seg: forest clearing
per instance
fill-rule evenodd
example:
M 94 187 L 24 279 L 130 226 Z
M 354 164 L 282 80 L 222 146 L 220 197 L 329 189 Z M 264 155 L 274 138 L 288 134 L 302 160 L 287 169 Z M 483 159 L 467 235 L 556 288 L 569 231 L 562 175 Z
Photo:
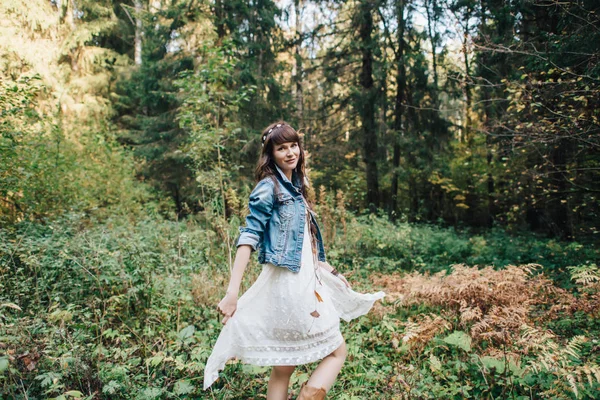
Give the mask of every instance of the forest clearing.
M 306 197 L 318 220 L 329 263 L 361 293 L 385 291 L 367 315 L 339 324 L 348 350 L 345 362 L 326 398 L 344 400 L 387 399 L 600 399 L 600 16 L 600 3 L 590 0 L 230 0 L 3 0 L 0 6 L 0 228 L 0 399 L 266 399 L 270 368 L 231 360 L 210 389 L 202 390 L 203 371 L 223 325 L 217 305 L 226 292 L 235 261 L 237 240 L 249 214 L 258 157 L 267 141 L 263 129 L 276 121 L 286 121 L 300 133 L 306 165 Z M 294 400 L 317 364 L 298 365 L 291 376 L 289 394 Z M 241 284 L 243 294 L 262 272 L 258 256 L 252 255 Z

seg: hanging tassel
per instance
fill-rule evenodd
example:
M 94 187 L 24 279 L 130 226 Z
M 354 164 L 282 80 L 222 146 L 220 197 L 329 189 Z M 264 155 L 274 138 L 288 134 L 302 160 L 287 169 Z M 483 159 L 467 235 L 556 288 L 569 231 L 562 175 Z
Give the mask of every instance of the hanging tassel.
M 316 290 L 314 292 L 316 297 L 319 302 L 323 302 L 323 299 L 322 298 Z

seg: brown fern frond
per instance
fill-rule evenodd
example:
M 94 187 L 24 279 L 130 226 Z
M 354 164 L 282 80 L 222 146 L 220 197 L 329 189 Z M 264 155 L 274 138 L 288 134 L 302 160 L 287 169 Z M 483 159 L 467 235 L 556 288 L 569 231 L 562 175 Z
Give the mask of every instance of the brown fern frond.
M 421 316 L 419 319 L 415 320 L 410 319 L 403 324 L 405 328 L 402 340 L 403 343 L 419 348 L 429 342 L 432 338 L 441 333 L 451 329 L 452 324 L 441 316 L 433 314 Z

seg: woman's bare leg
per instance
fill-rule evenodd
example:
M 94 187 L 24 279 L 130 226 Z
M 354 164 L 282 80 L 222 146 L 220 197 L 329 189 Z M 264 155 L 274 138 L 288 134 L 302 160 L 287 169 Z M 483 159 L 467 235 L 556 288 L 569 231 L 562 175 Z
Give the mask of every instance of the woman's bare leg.
M 288 396 L 288 391 L 289 381 L 292 374 L 296 366 L 273 366 L 271 376 L 268 383 L 267 396 L 267 400 L 287 400 Z
M 347 351 L 345 341 L 336 350 L 324 358 L 313 372 L 306 385 L 318 388 L 323 387 L 328 392 L 333 385 L 334 382 L 342 367 L 347 355 Z

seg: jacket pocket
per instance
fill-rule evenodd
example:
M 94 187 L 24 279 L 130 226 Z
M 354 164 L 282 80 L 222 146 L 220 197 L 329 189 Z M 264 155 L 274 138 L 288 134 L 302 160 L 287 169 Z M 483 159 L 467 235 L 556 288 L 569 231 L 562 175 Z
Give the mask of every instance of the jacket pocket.
M 289 221 L 293 217 L 294 213 L 294 200 L 292 196 L 285 193 L 277 193 L 277 206 L 281 220 L 282 220 L 282 225 L 285 221 Z
M 285 247 L 287 244 L 287 240 L 289 232 L 289 227 L 291 219 L 284 219 L 282 218 L 280 222 L 279 228 L 277 232 L 277 239 L 275 243 L 276 244 L 274 249 L 275 253 L 282 257 L 285 253 Z

